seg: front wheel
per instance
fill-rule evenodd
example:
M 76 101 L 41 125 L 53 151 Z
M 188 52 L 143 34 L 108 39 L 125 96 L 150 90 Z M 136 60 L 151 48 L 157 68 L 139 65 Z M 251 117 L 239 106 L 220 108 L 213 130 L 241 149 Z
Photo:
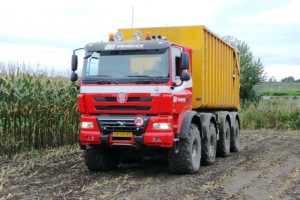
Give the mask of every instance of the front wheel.
M 175 153 L 173 149 L 169 151 L 169 168 L 171 173 L 182 174 L 188 173 L 191 174 L 198 172 L 199 168 L 200 168 L 201 152 L 201 143 L 200 132 L 196 124 L 191 124 L 190 126 L 188 138 L 181 138 L 179 141 L 179 152 Z
M 86 165 L 90 171 L 106 171 L 117 167 L 118 164 L 120 159 L 120 155 L 115 151 L 113 149 L 107 148 L 95 148 L 93 149 L 89 149 L 85 150 L 84 154 L 85 162 Z

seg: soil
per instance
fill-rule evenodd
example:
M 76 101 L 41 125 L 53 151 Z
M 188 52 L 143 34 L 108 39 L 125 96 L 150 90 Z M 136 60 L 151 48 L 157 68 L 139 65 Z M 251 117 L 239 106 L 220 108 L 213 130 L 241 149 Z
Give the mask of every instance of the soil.
M 232 153 L 229 157 L 217 159 L 213 166 L 201 166 L 200 171 L 192 175 L 173 175 L 168 172 L 168 162 L 164 159 L 159 158 L 147 159 L 139 162 L 127 163 L 121 163 L 117 169 L 106 172 L 89 172 L 84 164 L 83 152 L 76 147 L 67 147 L 49 151 L 36 155 L 18 155 L 11 159 L 1 157 L 0 164 L 0 199 L 122 199 L 126 200 L 137 199 L 261 199 L 300 199 L 300 132 L 247 131 L 242 131 L 240 136 L 241 150 L 237 153 Z

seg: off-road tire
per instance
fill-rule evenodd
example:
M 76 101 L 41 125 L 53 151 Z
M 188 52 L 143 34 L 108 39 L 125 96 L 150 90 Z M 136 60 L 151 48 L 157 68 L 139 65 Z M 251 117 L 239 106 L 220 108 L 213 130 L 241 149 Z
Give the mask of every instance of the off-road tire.
M 234 130 L 231 134 L 231 138 L 230 151 L 233 152 L 238 152 L 240 148 L 239 138 L 240 134 L 240 128 L 238 120 L 235 120 L 235 126 Z
M 189 130 L 189 134 L 188 138 L 180 138 L 179 143 L 179 152 L 175 153 L 173 149 L 170 149 L 168 159 L 169 157 L 169 168 L 171 173 L 180 174 L 192 174 L 198 172 L 199 168 L 200 168 L 201 154 L 201 141 L 200 132 L 196 124 L 191 124 Z
M 207 166 L 211 165 L 215 162 L 216 156 L 217 141 L 216 128 L 213 122 L 210 122 L 209 128 L 209 132 L 207 138 L 202 139 L 202 157 L 201 164 Z
M 225 126 L 226 127 L 220 127 L 219 138 L 219 140 L 217 142 L 217 156 L 224 157 L 229 156 L 230 154 L 231 137 L 231 133 L 229 123 L 226 119 Z
M 119 162 L 120 158 L 120 156 L 115 150 L 107 148 L 97 148 L 93 149 L 88 149 L 84 151 L 84 155 L 85 163 L 89 170 L 92 171 L 105 171 L 116 168 Z

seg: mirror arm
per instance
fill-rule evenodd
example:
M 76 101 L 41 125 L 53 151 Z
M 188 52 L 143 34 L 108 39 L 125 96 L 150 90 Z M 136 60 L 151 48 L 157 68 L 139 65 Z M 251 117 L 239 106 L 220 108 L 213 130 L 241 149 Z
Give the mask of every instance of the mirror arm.
M 74 56 L 76 51 L 84 49 L 85 48 L 80 48 L 73 50 L 73 54 Z
M 172 82 L 171 90 L 172 88 L 172 90 L 176 87 L 178 87 L 182 85 L 184 81 L 180 81 L 182 82 L 178 85 L 177 86 L 176 82 Z

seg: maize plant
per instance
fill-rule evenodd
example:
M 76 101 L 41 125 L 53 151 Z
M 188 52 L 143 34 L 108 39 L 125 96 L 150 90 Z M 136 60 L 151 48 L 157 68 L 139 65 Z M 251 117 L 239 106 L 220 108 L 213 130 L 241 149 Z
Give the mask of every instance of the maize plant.
M 51 78 L 41 75 L 32 75 L 24 73 L 10 73 L 0 72 L 0 154 L 12 155 L 23 150 L 51 148 L 69 144 L 73 144 L 78 141 L 79 123 L 79 115 L 77 111 L 77 91 L 67 80 L 60 78 Z

